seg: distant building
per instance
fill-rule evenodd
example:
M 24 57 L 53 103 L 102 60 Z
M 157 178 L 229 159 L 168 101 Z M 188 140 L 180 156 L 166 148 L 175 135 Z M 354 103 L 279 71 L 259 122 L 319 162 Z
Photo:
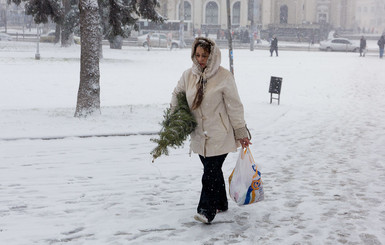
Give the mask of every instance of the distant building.
M 227 15 L 226 0 L 213 0 L 209 1 L 205 0 L 160 0 L 161 8 L 161 13 L 169 19 L 174 20 L 183 20 L 188 22 L 192 22 L 195 29 L 202 29 L 209 28 L 213 30 L 216 29 L 227 29 Z M 248 0 L 239 0 L 235 1 L 231 1 L 231 6 L 232 26 L 247 26 L 249 23 L 247 17 L 247 6 Z
M 230 8 L 232 29 L 247 29 L 260 32 L 267 37 L 275 32 L 288 39 L 297 39 L 308 38 L 323 39 L 328 31 L 332 29 L 343 32 L 366 33 L 381 34 L 385 32 L 385 0 L 230 0 Z M 196 31 L 205 34 L 209 32 L 213 34 L 221 30 L 227 29 L 227 0 L 159 0 L 161 14 L 171 20 L 183 20 Z M 6 4 L 7 0 L 0 0 L 0 28 L 6 28 L 6 26 L 19 25 L 32 26 L 33 22 L 32 18 L 24 16 L 23 2 L 21 6 Z M 185 36 L 191 34 L 187 32 Z
M 256 13 L 255 19 L 265 28 L 270 24 L 301 24 L 305 22 L 313 23 L 326 22 L 334 26 L 348 29 L 353 27 L 356 2 L 356 0 L 230 0 L 232 19 L 233 25 L 246 26 L 250 24 L 250 13 Z M 199 28 L 203 25 L 217 25 L 223 28 L 227 27 L 227 11 L 226 0 L 160 0 L 162 13 L 170 19 L 179 19 L 184 18 L 185 20 L 194 22 L 194 27 Z M 183 1 L 183 8 L 180 7 Z
M 366 33 L 381 34 L 385 32 L 385 0 L 361 0 L 357 1 L 356 12 L 356 27 L 359 33 Z
M 276 0 L 230 0 L 230 10 L 231 14 L 232 28 L 242 27 L 249 28 L 254 23 L 258 25 L 259 30 L 278 30 L 284 33 L 283 29 L 291 29 L 296 28 L 310 30 L 334 29 L 353 32 L 356 32 L 358 27 L 381 29 L 384 24 L 385 0 Z M 161 13 L 168 18 L 172 20 L 178 20 L 183 19 L 188 22 L 192 23 L 194 28 L 202 30 L 209 29 L 211 33 L 219 29 L 227 29 L 227 11 L 226 0 L 160 0 L 161 9 Z
M 6 28 L 8 26 L 22 26 L 24 22 L 28 21 L 26 20 L 31 20 L 31 18 L 25 17 L 24 14 L 24 3 L 22 3 L 18 6 L 14 4 L 13 3 L 9 5 L 7 4 L 7 0 L 0 0 L 0 27 Z

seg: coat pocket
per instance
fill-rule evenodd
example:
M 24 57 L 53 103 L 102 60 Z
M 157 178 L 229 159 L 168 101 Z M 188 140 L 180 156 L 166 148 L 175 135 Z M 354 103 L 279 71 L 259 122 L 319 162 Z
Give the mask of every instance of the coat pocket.
M 228 133 L 228 126 L 227 128 L 221 113 L 219 113 L 219 114 L 221 121 L 222 124 L 227 133 Z

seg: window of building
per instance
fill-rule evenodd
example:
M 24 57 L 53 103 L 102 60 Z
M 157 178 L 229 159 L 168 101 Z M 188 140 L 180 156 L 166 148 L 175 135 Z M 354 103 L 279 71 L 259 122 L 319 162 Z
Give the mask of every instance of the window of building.
M 217 3 L 211 1 L 207 3 L 206 8 L 206 23 L 208 24 L 217 25 L 218 23 L 218 7 Z
M 232 15 L 233 13 L 232 20 L 232 24 L 235 25 L 239 25 L 240 23 L 240 2 L 236 2 L 233 6 L 233 8 Z
M 167 9 L 167 3 L 163 4 L 161 8 L 162 12 L 161 12 L 163 16 L 167 17 L 168 16 Z
M 280 24 L 287 24 L 288 22 L 288 9 L 287 5 L 284 5 L 280 7 Z
M 328 23 L 329 19 L 328 21 L 328 16 L 329 10 L 328 6 L 324 5 L 321 5 L 317 7 L 317 19 L 318 23 L 324 23 L 322 24 Z
M 327 23 L 327 15 L 324 13 L 319 13 L 318 16 L 318 22 L 321 23 L 325 23 L 323 24 Z
M 192 19 L 192 9 L 191 5 L 188 1 L 184 1 L 184 20 L 191 21 Z

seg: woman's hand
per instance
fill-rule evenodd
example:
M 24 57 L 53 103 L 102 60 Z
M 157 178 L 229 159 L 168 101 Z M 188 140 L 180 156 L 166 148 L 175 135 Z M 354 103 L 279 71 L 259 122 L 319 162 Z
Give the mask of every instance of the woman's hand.
M 248 138 L 244 138 L 239 140 L 242 147 L 243 148 L 245 148 L 252 144 Z

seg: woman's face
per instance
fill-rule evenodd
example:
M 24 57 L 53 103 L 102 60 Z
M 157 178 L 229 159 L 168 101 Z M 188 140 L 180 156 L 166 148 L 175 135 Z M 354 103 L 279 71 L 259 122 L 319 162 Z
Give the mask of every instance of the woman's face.
M 209 55 L 209 53 L 205 51 L 202 47 L 198 46 L 196 49 L 195 55 L 196 59 L 201 67 L 202 69 L 206 67 L 207 66 L 207 62 Z

